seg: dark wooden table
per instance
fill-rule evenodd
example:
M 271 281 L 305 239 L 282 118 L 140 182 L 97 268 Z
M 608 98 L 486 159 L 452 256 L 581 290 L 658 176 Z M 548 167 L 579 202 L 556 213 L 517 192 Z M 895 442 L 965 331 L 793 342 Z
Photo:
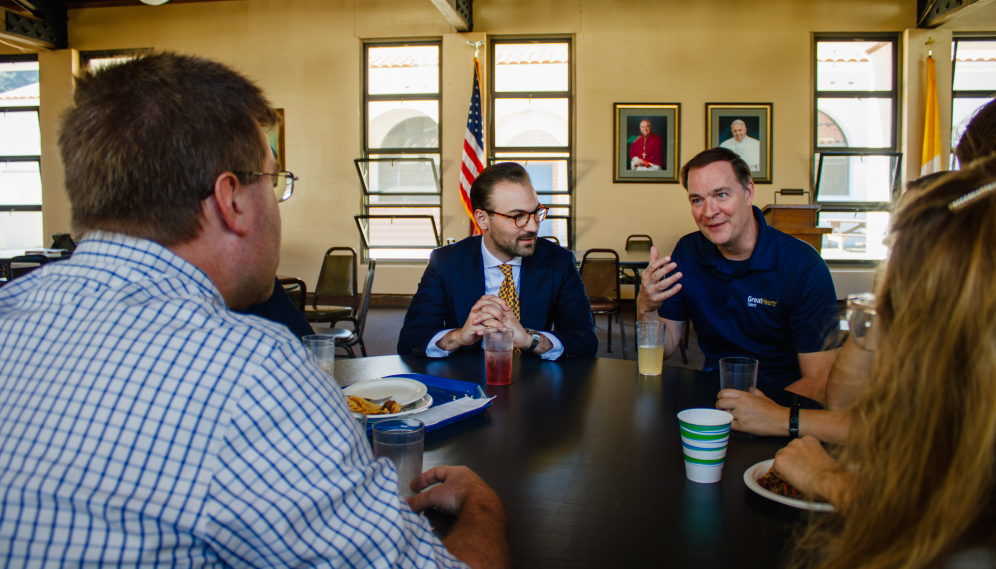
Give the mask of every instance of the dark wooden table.
M 661 377 L 638 376 L 636 361 L 588 358 L 551 362 L 515 357 L 512 386 L 485 386 L 483 356 L 457 356 L 440 360 L 403 356 L 385 356 L 336 361 L 336 378 L 346 384 L 396 373 L 421 373 L 480 383 L 496 398 L 488 412 L 426 435 L 424 468 L 442 464 L 469 466 L 494 488 L 508 508 L 514 567 L 635 567 L 639 566 L 773 568 L 783 564 L 794 522 L 804 518 L 800 512 L 754 495 L 742 482 L 744 470 L 771 457 L 788 442 L 783 438 L 762 438 L 736 433 L 731 438 L 722 481 L 713 485 L 686 481 L 676 413 L 686 408 L 714 406 L 719 387 L 718 374 L 666 366 Z M 765 393 L 786 405 L 793 395 L 770 388 Z

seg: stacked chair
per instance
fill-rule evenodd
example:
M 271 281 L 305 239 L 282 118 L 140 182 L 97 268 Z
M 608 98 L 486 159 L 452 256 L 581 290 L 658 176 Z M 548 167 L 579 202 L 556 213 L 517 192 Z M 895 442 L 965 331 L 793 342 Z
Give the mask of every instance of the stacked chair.
M 607 351 L 611 354 L 612 328 L 612 316 L 615 315 L 616 321 L 619 325 L 623 348 L 623 359 L 627 357 L 627 346 L 625 338 L 625 328 L 620 318 L 621 304 L 619 270 L 619 254 L 613 249 L 589 249 L 583 255 L 579 271 L 590 303 L 593 316 L 603 314 L 608 315 L 608 334 Z
M 358 324 L 356 317 L 358 312 L 360 296 L 357 291 L 357 253 L 352 247 L 332 247 L 326 251 L 312 301 L 311 306 L 306 306 L 304 312 L 309 321 L 315 323 L 328 323 L 331 328 L 340 320 L 351 321 L 355 330 Z M 319 304 L 330 299 L 337 304 Z

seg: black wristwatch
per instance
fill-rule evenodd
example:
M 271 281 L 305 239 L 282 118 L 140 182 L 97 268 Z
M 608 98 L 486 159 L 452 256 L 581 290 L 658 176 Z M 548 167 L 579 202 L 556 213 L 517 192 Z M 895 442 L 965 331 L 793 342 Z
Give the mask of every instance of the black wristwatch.
M 799 432 L 799 418 L 800 404 L 794 401 L 790 409 L 789 428 L 789 435 L 792 440 L 798 438 Z
M 524 328 L 524 331 L 532 337 L 532 342 L 530 346 L 524 349 L 530 352 L 534 351 L 539 344 L 541 340 L 541 335 L 535 330 Z

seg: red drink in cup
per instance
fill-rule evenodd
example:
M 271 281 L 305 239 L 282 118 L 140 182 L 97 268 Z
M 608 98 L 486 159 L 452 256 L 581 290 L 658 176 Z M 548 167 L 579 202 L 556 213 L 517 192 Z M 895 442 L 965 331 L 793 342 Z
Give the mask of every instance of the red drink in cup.
M 511 383 L 512 353 L 514 352 L 510 351 L 485 351 L 486 375 L 487 383 L 491 385 L 507 385 Z
M 484 334 L 483 345 L 485 353 L 486 375 L 486 382 L 491 385 L 507 385 L 511 384 L 512 348 L 514 335 L 512 331 L 507 329 L 487 329 Z

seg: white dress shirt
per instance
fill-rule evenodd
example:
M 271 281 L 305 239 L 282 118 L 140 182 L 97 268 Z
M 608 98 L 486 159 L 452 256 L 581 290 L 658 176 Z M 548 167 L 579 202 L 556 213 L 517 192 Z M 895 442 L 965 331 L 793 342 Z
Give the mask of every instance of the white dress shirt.
M 504 264 L 488 251 L 482 238 L 481 246 L 485 278 L 485 294 L 497 296 L 504 278 L 504 274 L 499 267 Z M 441 358 L 449 355 L 453 352 L 444 350 L 437 346 L 437 342 L 453 329 L 445 329 L 437 333 L 428 344 L 425 351 L 427 357 Z M 540 355 L 545 360 L 555 360 L 564 352 L 563 344 L 553 335 L 547 332 L 537 331 L 542 335 L 549 339 L 553 346 L 550 350 Z M 512 278 L 518 294 L 519 286 L 522 258 L 518 256 L 505 263 L 512 267 Z M 520 298 L 520 312 L 522 303 Z

